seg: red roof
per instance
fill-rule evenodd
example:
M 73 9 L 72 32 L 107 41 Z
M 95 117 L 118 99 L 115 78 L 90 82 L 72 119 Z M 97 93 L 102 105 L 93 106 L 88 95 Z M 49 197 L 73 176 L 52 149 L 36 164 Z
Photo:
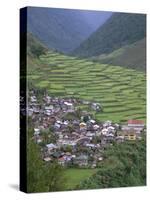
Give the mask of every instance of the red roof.
M 140 120 L 128 120 L 128 124 L 142 124 L 143 126 L 144 122 L 145 121 Z
M 65 157 L 61 157 L 57 160 L 62 161 L 66 160 L 63 158 Z

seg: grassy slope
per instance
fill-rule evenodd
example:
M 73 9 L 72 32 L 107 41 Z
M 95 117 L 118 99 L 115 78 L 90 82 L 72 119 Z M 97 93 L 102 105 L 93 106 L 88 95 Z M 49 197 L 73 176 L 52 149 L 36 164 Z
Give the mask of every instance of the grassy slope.
M 65 176 L 67 180 L 66 186 L 66 190 L 70 189 L 74 189 L 76 186 L 76 185 L 80 184 L 80 182 L 96 173 L 98 169 L 83 169 L 73 168 L 69 168 L 71 169 L 66 169 Z
M 133 44 L 125 46 L 119 49 L 112 52 L 113 53 L 101 55 L 94 58 L 92 59 L 95 60 L 101 62 L 99 63 L 104 63 L 114 65 L 124 66 L 132 68 L 139 69 L 141 70 L 146 69 L 146 43 L 145 38 L 141 40 L 136 42 Z
M 95 63 L 91 61 L 84 59 L 80 59 L 73 57 L 66 56 L 55 52 L 49 52 L 46 56 L 41 56 L 39 60 L 28 59 L 28 76 L 29 82 L 32 82 L 35 86 L 39 88 L 43 88 L 47 89 L 50 95 L 61 96 L 72 96 L 77 97 L 88 100 L 96 101 L 102 103 L 104 109 L 104 113 L 97 113 L 95 117 L 100 120 L 107 120 L 109 119 L 116 122 L 125 121 L 131 118 L 138 119 L 144 119 L 145 121 L 146 115 L 146 79 L 145 74 L 142 72 L 117 66 L 113 66 L 104 64 Z

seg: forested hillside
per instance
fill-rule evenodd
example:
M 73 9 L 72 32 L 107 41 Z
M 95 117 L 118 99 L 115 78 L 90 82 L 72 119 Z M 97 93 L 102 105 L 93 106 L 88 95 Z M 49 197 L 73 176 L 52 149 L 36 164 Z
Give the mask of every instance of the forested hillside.
M 30 32 L 35 36 L 49 48 L 53 48 L 62 52 L 66 53 L 71 51 L 74 49 L 94 31 L 100 26 L 110 17 L 112 13 L 110 12 L 104 12 L 86 11 L 67 9 L 48 8 L 44 8 L 28 7 L 28 32 Z
M 35 36 L 34 37 L 32 33 L 27 33 L 27 53 L 29 57 L 37 57 L 37 58 L 41 55 L 46 53 L 48 50 L 46 47 L 47 46 L 44 46 Z
M 86 57 L 97 56 L 103 54 L 107 54 L 113 51 L 122 47 L 123 46 L 131 44 L 139 40 L 144 38 L 146 35 L 146 15 L 142 14 L 138 14 L 120 13 L 114 13 L 103 25 L 86 40 L 72 53 L 73 55 Z
M 138 41 L 132 44 L 128 45 L 126 45 L 116 50 L 109 54 L 103 54 L 99 56 L 93 57 L 92 60 L 98 61 L 98 62 L 107 64 L 120 66 L 127 67 L 140 70 L 146 70 L 146 40 L 145 38 L 143 39 Z

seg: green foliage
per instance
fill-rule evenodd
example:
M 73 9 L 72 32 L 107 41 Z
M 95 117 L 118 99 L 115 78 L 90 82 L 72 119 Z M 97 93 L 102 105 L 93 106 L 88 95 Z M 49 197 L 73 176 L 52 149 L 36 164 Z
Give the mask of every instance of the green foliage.
M 110 53 L 111 52 L 125 45 L 128 45 L 133 43 L 139 40 L 144 38 L 146 34 L 146 15 L 139 14 L 121 13 L 114 13 L 111 18 L 110 18 L 95 32 L 86 40 L 73 52 L 73 55 L 87 57 Z
M 65 151 L 68 152 L 72 152 L 72 147 L 69 145 L 68 144 L 65 148 Z
M 52 48 L 57 50 L 61 52 L 69 52 L 78 47 L 80 43 L 88 37 L 92 32 L 96 30 L 97 27 L 104 23 L 111 14 L 110 12 L 106 12 L 103 14 L 100 12 L 81 10 L 47 8 L 35 8 L 31 7 L 29 8 L 28 9 L 28 31 L 32 32 L 32 33 L 40 39 L 47 47 L 51 49 Z M 90 17 L 90 24 L 89 21 L 89 15 Z
M 41 55 L 45 53 L 45 49 L 41 46 L 40 45 L 38 46 L 32 45 L 31 48 L 31 53 L 37 57 L 39 57 Z
M 42 43 L 41 43 L 34 37 L 33 36 L 31 33 L 28 33 L 27 36 L 27 42 L 28 54 L 32 55 L 33 56 L 38 58 L 39 56 L 46 53 L 47 49 L 48 48 L 44 47 Z
M 102 163 L 98 171 L 94 175 L 87 179 L 81 182 L 76 188 L 77 189 L 90 189 L 103 188 L 122 187 L 135 186 L 139 186 L 146 185 L 146 146 L 145 139 L 141 140 L 143 141 L 126 142 L 128 143 L 120 144 L 116 144 L 105 151 L 105 159 Z
M 59 191 L 64 190 L 65 184 L 64 185 L 65 180 L 64 173 L 64 169 L 58 164 L 54 162 L 45 164 L 43 160 L 42 162 L 42 157 L 40 153 L 40 146 L 34 143 L 31 139 L 31 137 L 29 137 L 27 146 L 27 191 L 30 193 L 36 192 L 40 192 Z M 31 130 L 29 130 L 29 136 L 31 135 Z
M 121 48 L 116 50 L 109 54 L 106 54 L 98 56 L 92 58 L 92 60 L 107 64 L 123 66 L 127 67 L 141 70 L 145 70 L 146 68 L 146 40 L 145 38 L 143 39 L 138 41 L 132 44 L 124 46 Z
M 115 122 L 124 122 L 130 119 L 141 119 L 145 120 L 146 106 L 146 94 L 146 80 L 145 73 L 124 67 L 102 64 L 90 61 L 83 59 L 76 58 L 63 55 L 51 51 L 37 59 L 34 58 L 30 64 L 31 56 L 28 56 L 28 81 L 31 88 L 36 88 L 39 94 L 44 93 L 44 89 L 51 96 L 68 97 L 72 97 L 94 102 L 100 103 L 103 107 L 103 112 L 97 112 L 89 110 L 89 111 L 97 120 L 102 121 L 107 120 L 111 120 Z M 83 115 L 82 111 L 87 108 L 79 107 L 75 114 L 68 113 L 65 118 L 69 120 L 72 119 L 79 119 Z M 43 86 L 43 81 L 46 81 L 50 84 Z M 59 85 L 63 86 L 58 88 Z M 56 85 L 56 88 L 53 87 Z
M 97 172 L 97 169 L 85 169 L 73 168 L 69 168 L 65 170 L 66 184 L 65 189 L 68 190 L 73 190 L 76 186 L 77 185 L 82 181 L 88 178 L 93 175 L 93 174 Z

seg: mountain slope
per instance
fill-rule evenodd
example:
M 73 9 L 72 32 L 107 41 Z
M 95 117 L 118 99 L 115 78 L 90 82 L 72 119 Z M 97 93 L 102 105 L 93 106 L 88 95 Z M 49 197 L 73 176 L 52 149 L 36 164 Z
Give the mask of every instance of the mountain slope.
M 67 52 L 71 51 L 74 49 L 94 31 L 106 21 L 112 14 L 111 12 L 86 11 L 80 10 L 63 9 L 51 8 L 28 7 L 28 32 L 30 32 L 34 35 L 49 48 L 53 48 L 66 53 Z
M 48 50 L 35 36 L 34 37 L 32 33 L 27 33 L 27 52 L 28 56 L 33 57 L 38 57 L 43 54 L 45 54 Z
M 138 14 L 120 13 L 114 13 L 103 25 L 86 40 L 72 53 L 74 55 L 87 57 L 90 56 L 95 56 L 106 53 L 106 54 L 111 52 L 117 49 L 122 47 L 122 46 L 131 44 L 145 37 L 146 33 L 146 15 L 142 14 Z
M 144 69 L 145 71 L 146 67 L 146 40 L 145 38 L 143 39 L 138 41 L 130 45 L 123 46 L 122 48 L 116 50 L 109 54 L 103 54 L 99 56 L 95 57 L 92 58 L 92 59 L 100 62 L 101 63 L 109 64 L 113 65 L 129 67 L 131 68 L 143 70 Z
M 39 59 L 33 59 L 32 62 L 28 62 L 28 80 L 29 86 L 33 87 L 40 90 L 45 90 L 52 96 L 68 97 L 72 97 L 100 103 L 103 107 L 103 113 L 99 112 L 95 113 L 95 118 L 100 121 L 111 120 L 115 122 L 125 122 L 129 119 L 146 119 L 146 100 L 145 102 L 146 94 L 145 96 L 146 88 L 146 77 L 144 72 L 131 69 L 128 69 L 124 67 L 108 65 L 90 61 L 86 59 L 81 59 L 74 57 L 69 56 L 55 52 L 51 51 L 44 55 L 40 56 Z

